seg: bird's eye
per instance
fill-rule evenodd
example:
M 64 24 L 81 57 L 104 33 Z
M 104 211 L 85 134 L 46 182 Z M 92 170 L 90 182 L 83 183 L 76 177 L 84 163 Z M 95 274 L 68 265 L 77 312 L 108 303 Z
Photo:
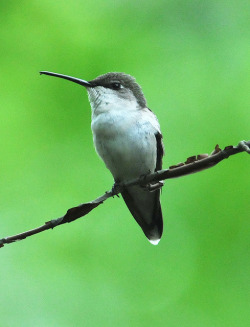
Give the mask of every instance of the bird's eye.
M 118 82 L 115 82 L 111 83 L 111 85 L 112 89 L 117 90 L 121 89 L 122 87 L 121 83 Z

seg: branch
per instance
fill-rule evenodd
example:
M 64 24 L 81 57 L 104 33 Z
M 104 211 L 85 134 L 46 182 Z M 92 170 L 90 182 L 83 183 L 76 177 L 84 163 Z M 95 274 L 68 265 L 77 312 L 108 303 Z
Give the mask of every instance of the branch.
M 0 247 L 2 247 L 6 244 L 25 239 L 25 238 L 66 223 L 69 223 L 77 219 L 86 215 L 109 198 L 119 194 L 124 188 L 135 185 L 139 185 L 146 188 L 151 191 L 162 186 L 162 180 L 170 179 L 180 177 L 191 174 L 213 167 L 221 161 L 231 156 L 241 152 L 246 152 L 250 154 L 250 141 L 242 141 L 236 146 L 228 146 L 222 151 L 217 144 L 211 155 L 205 154 L 190 157 L 183 163 L 172 166 L 165 170 L 161 170 L 153 173 L 116 186 L 101 196 L 94 200 L 69 209 L 67 211 L 65 215 L 59 218 L 51 220 L 39 227 L 19 234 L 0 239 Z

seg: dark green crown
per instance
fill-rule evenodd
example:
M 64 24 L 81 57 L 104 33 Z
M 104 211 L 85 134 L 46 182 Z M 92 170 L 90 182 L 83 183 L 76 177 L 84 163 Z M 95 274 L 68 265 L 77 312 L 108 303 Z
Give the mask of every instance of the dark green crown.
M 132 76 L 124 73 L 110 72 L 112 73 L 108 73 L 99 76 L 93 80 L 89 81 L 93 86 L 101 86 L 111 88 L 112 84 L 117 83 L 119 83 L 124 87 L 131 90 L 137 100 L 138 104 L 142 107 L 146 107 L 146 100 L 142 91 L 141 87 L 137 84 L 135 78 Z

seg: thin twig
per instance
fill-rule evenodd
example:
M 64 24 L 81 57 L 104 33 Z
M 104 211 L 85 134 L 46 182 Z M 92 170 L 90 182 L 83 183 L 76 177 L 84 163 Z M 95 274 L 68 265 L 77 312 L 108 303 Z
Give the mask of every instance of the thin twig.
M 241 152 L 246 152 L 250 154 L 250 141 L 242 141 L 236 146 L 228 146 L 222 151 L 217 144 L 211 155 L 204 154 L 202 155 L 188 157 L 185 162 L 172 166 L 168 169 L 159 171 L 133 180 L 127 183 L 121 184 L 94 200 L 69 209 L 67 211 L 65 215 L 59 218 L 51 220 L 39 227 L 19 234 L 0 239 L 0 247 L 2 247 L 6 244 L 25 239 L 28 237 L 63 224 L 71 222 L 86 215 L 95 208 L 109 198 L 119 194 L 124 188 L 135 185 L 141 185 L 142 187 L 155 188 L 152 184 L 157 183 L 163 180 L 180 177 L 191 174 L 213 167 L 221 161 L 231 156 Z

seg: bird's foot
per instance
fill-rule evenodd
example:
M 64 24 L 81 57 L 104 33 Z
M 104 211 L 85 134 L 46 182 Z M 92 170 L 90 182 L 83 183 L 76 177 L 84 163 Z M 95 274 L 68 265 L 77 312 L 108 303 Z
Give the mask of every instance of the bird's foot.
M 146 189 L 150 192 L 152 192 L 156 190 L 160 189 L 164 186 L 164 182 L 163 181 L 159 181 L 159 182 L 153 184 L 151 183 L 146 185 Z
M 116 196 L 119 198 L 119 194 L 117 193 L 120 193 L 120 189 L 121 185 L 119 182 L 115 182 L 113 185 L 111 191 L 113 199 L 115 195 Z
M 238 147 L 250 154 L 250 148 L 247 143 L 247 142 L 243 140 L 244 141 L 240 141 L 238 145 Z
M 140 183 L 142 188 L 143 188 L 148 191 L 152 192 L 158 189 L 161 189 L 164 184 L 164 183 L 165 182 L 161 181 L 154 183 L 146 183 L 145 185 L 145 181 L 147 177 L 147 176 L 151 174 L 151 172 L 149 169 L 148 173 L 145 174 L 140 176 L 141 183 Z

